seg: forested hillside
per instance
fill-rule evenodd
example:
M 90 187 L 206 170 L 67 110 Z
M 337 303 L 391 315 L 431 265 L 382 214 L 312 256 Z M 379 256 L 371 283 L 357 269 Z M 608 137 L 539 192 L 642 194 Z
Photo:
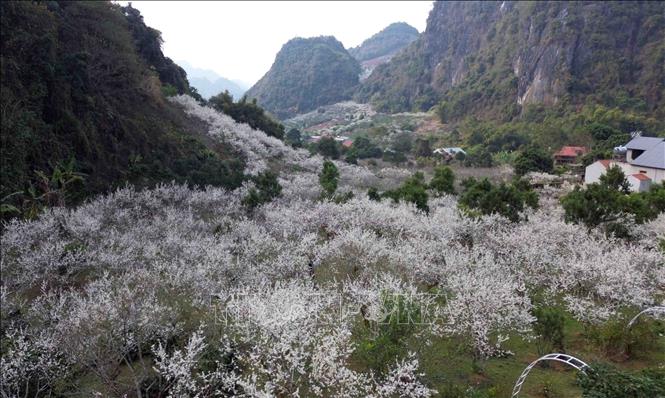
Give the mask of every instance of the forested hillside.
M 388 63 L 377 68 L 358 91 L 357 98 L 371 102 L 383 111 L 426 110 L 439 104 L 443 120 L 458 120 L 469 115 L 506 121 L 516 118 L 531 104 L 558 107 L 565 112 L 583 105 L 596 104 L 654 116 L 664 121 L 665 79 L 665 2 L 530 2 L 492 1 L 488 2 L 436 2 L 430 14 L 425 33 L 405 51 Z
M 137 10 L 106 2 L 2 2 L 1 80 L 2 138 L 2 182 L 0 194 L 5 209 L 14 213 L 43 205 L 79 200 L 91 193 L 107 191 L 126 182 L 144 185 L 173 179 L 198 184 L 210 183 L 230 187 L 239 186 L 242 176 L 242 164 L 224 143 L 207 146 L 195 135 L 205 133 L 205 127 L 188 120 L 182 111 L 165 101 L 165 96 L 180 93 L 197 94 L 189 88 L 185 72 L 162 54 L 160 32 L 146 26 Z
M 256 98 L 259 105 L 283 119 L 315 109 L 319 106 L 338 102 L 349 98 L 358 81 L 361 70 L 358 63 L 333 36 L 309 38 L 295 38 L 286 43 L 278 53 L 271 68 L 246 94 L 250 98 Z

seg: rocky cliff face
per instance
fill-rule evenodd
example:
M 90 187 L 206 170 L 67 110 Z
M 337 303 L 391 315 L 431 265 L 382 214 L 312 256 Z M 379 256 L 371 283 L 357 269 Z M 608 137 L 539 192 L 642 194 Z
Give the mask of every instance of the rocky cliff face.
M 442 101 L 450 108 L 450 115 L 474 112 L 501 112 L 518 113 L 522 106 L 530 104 L 554 105 L 561 102 L 580 103 L 591 100 L 613 106 L 626 106 L 640 108 L 652 112 L 662 112 L 665 82 L 665 3 L 659 2 L 437 2 L 430 14 L 425 33 L 406 50 L 394 57 L 390 63 L 378 67 L 357 92 L 358 99 L 371 101 L 383 110 L 394 111 L 417 108 L 426 109 Z
M 360 62 L 365 61 L 384 56 L 394 54 L 418 38 L 419 33 L 415 28 L 404 22 L 397 22 L 390 25 L 365 41 L 359 46 L 349 49 L 349 53 Z
M 395 54 L 407 46 L 418 38 L 419 33 L 416 29 L 404 22 L 398 22 L 392 24 L 363 42 L 360 46 L 355 47 L 348 50 L 350 54 L 360 62 L 363 70 L 361 77 L 362 80 L 369 76 L 376 66 L 389 61 Z
M 359 64 L 333 36 L 310 38 L 295 38 L 286 43 L 277 55 L 271 69 L 245 94 L 250 98 L 255 98 L 260 105 L 282 119 L 310 111 L 321 105 L 332 104 L 349 98 L 358 83 L 361 68 Z

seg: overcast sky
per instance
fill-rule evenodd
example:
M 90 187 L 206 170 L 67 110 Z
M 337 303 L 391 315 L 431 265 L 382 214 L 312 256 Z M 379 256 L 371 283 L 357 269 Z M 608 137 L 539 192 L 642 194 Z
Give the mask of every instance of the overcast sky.
M 195 67 L 212 70 L 225 77 L 240 80 L 250 85 L 254 83 L 266 73 L 272 64 L 275 56 L 283 44 L 293 37 L 308 37 L 332 34 L 348 48 L 356 46 L 391 23 L 400 21 L 407 22 L 421 32 L 425 29 L 426 20 L 433 3 L 429 1 L 315 1 L 307 2 L 295 1 L 287 2 L 269 1 L 221 2 L 133 1 L 132 6 L 140 11 L 147 25 L 161 31 L 164 42 L 163 49 L 165 55 L 176 61 L 185 60 Z M 124 6 L 127 1 L 120 1 Z

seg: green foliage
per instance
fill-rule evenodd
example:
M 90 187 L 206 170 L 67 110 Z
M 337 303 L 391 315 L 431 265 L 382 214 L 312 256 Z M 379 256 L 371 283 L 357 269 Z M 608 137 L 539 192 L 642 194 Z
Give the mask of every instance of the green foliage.
M 170 180 L 219 184 L 229 188 L 238 186 L 242 178 L 243 161 L 226 145 L 220 143 L 209 151 L 200 140 L 192 137 L 196 129 L 180 110 L 164 100 L 162 90 L 172 93 L 170 85 L 185 93 L 190 92 L 185 75 L 176 73 L 177 66 L 164 57 L 159 47 L 159 33 L 144 26 L 138 11 L 107 2 L 1 2 L 2 47 L 0 113 L 0 165 L 3 175 L 0 185 L 0 197 L 6 198 L 4 215 L 17 214 L 13 209 L 23 210 L 25 202 L 40 203 L 43 193 L 38 186 L 40 177 L 34 174 L 35 170 L 43 171 L 50 178 L 55 166 L 76 158 L 76 172 L 86 174 L 85 184 L 77 184 L 76 193 L 65 201 L 67 205 L 73 205 L 90 195 L 109 191 L 128 182 L 143 187 Z M 25 216 L 40 206 L 30 204 Z M 16 191 L 24 194 L 11 196 Z
M 458 123 L 470 117 L 501 123 L 529 124 L 528 128 L 520 130 L 528 137 L 539 131 L 539 144 L 557 146 L 574 144 L 575 130 L 585 128 L 585 123 L 579 123 L 579 106 L 602 106 L 633 114 L 660 130 L 664 130 L 662 65 L 665 58 L 665 25 L 662 18 L 665 9 L 663 3 L 649 2 L 638 8 L 626 3 L 615 2 L 606 13 L 599 12 L 600 3 L 547 2 L 535 5 L 531 2 L 518 2 L 498 15 L 491 2 L 463 2 L 450 9 L 445 3 L 436 3 L 427 27 L 420 39 L 391 59 L 390 63 L 378 66 L 356 93 L 359 100 L 372 102 L 379 110 L 393 112 L 427 109 L 434 104 L 442 123 Z M 543 96 L 527 97 L 524 105 L 518 105 L 514 99 L 525 94 L 534 78 L 532 67 L 513 68 L 517 59 L 528 60 L 525 64 L 534 63 L 537 58 L 553 88 L 546 88 Z M 540 58 L 553 44 L 561 51 L 573 54 L 573 62 L 563 66 L 555 59 Z M 626 133 L 635 129 L 628 124 L 616 126 L 597 118 L 597 122 Z M 575 129 L 561 129 L 560 121 L 574 121 Z M 586 50 L 583 56 L 573 51 L 581 42 Z M 568 22 L 562 23 L 559 17 L 565 7 Z M 608 130 L 596 129 L 599 137 L 607 135 Z M 550 110 L 559 113 L 553 121 L 548 114 Z M 536 38 L 528 32 L 539 32 Z
M 660 213 L 665 211 L 665 184 L 654 184 L 649 191 L 644 193 L 628 193 L 628 184 L 622 170 L 616 166 L 611 168 L 601 177 L 600 182 L 587 185 L 584 189 L 577 187 L 561 199 L 561 203 L 565 211 L 565 218 L 567 222 L 582 223 L 591 228 L 603 226 L 606 232 L 621 237 L 629 237 L 627 229 L 620 222 L 623 215 L 632 215 L 637 223 L 642 223 L 656 218 Z
M 439 166 L 434 169 L 434 176 L 430 182 L 429 187 L 433 190 L 440 195 L 445 193 L 448 194 L 452 194 L 455 192 L 454 185 L 454 181 L 455 177 L 454 174 L 450 168 L 445 166 Z
M 627 195 L 630 191 L 630 185 L 623 172 L 619 166 L 613 166 L 607 170 L 605 174 L 601 175 L 599 179 L 600 184 L 605 186 L 610 189 L 618 191 Z
M 164 84 L 161 89 L 162 90 L 162 94 L 166 97 L 169 97 L 174 96 L 178 94 L 177 89 L 177 88 L 167 83 L 168 84 Z
M 316 149 L 318 153 L 325 157 L 335 159 L 339 158 L 340 152 L 338 144 L 332 137 L 322 137 L 316 145 Z
M 356 153 L 354 152 L 347 152 L 346 157 L 345 155 L 345 160 L 347 163 L 356 165 L 358 164 L 357 159 L 358 159 Z
M 621 316 L 615 316 L 600 324 L 590 324 L 585 327 L 584 336 L 587 341 L 606 355 L 612 358 L 624 359 L 629 358 L 638 358 L 652 352 L 657 351 L 663 348 L 657 343 L 659 336 L 665 333 L 665 323 L 660 320 L 651 319 L 648 317 L 640 318 L 631 328 L 627 328 L 627 321 L 637 314 L 637 311 L 630 311 Z
M 272 66 L 268 73 L 245 93 L 248 97 L 257 99 L 260 105 L 281 119 L 289 118 L 296 114 L 309 112 L 322 105 L 335 103 L 350 98 L 352 91 L 358 83 L 361 70 L 359 63 L 350 55 L 341 43 L 331 36 L 309 38 L 295 38 L 286 43 L 278 53 Z
M 138 53 L 148 66 L 157 72 L 159 78 L 163 83 L 162 91 L 165 96 L 170 96 L 178 94 L 189 94 L 201 102 L 202 99 L 195 89 L 190 87 L 187 79 L 186 72 L 169 58 L 165 57 L 162 53 L 161 48 L 163 41 L 161 37 L 161 32 L 145 25 L 143 17 L 137 9 L 133 8 L 130 2 L 126 7 L 122 7 L 122 11 L 126 18 L 128 26 L 133 38 L 135 47 Z
M 514 166 L 515 172 L 519 177 L 533 171 L 550 173 L 553 169 L 553 164 L 552 157 L 540 148 L 539 147 L 531 146 L 520 152 L 514 161 Z
M 352 147 L 349 152 L 353 155 L 358 159 L 374 158 L 378 158 L 382 156 L 382 150 L 367 138 L 365 137 L 359 137 L 354 140 Z
M 621 135 L 622 133 L 618 130 L 610 126 L 598 122 L 594 122 L 589 125 L 588 129 L 591 135 L 595 140 L 600 141 L 604 141 L 608 140 L 611 136 L 616 135 Z
M 322 171 L 319 175 L 319 182 L 323 190 L 323 195 L 328 198 L 332 198 L 338 186 L 339 172 L 337 168 L 333 162 L 327 160 L 324 161 Z
M 413 176 L 409 177 L 399 188 L 395 190 L 385 191 L 382 195 L 382 197 L 386 197 L 391 199 L 395 202 L 399 202 L 401 200 L 415 204 L 418 209 L 427 213 L 429 212 L 427 188 L 428 188 L 427 184 L 424 181 L 424 175 L 420 172 L 416 172 Z
M 403 295 L 396 295 L 385 293 L 381 296 L 382 311 L 384 317 L 376 322 L 365 321 L 356 327 L 353 334 L 359 340 L 352 356 L 364 363 L 369 369 L 379 372 L 385 372 L 398 358 L 406 356 L 407 340 L 421 321 L 422 316 L 419 305 Z
M 464 190 L 459 200 L 459 207 L 468 214 L 473 215 L 475 211 L 484 214 L 498 214 L 504 216 L 513 222 L 517 222 L 521 219 L 521 214 L 526 207 L 537 208 L 538 204 L 538 197 L 536 193 L 532 191 L 527 182 L 523 180 L 516 180 L 510 184 L 502 183 L 496 186 L 491 183 L 487 178 L 480 180 L 474 178 L 470 178 L 463 181 L 462 185 Z
M 536 318 L 533 328 L 535 333 L 539 338 L 542 344 L 539 345 L 539 354 L 545 354 L 554 351 L 562 352 L 564 349 L 564 327 L 565 317 L 562 309 L 555 307 L 538 307 L 533 309 L 533 314 Z
M 665 371 L 662 369 L 654 369 L 644 370 L 636 374 L 632 374 L 621 371 L 609 365 L 597 363 L 590 366 L 592 368 L 578 374 L 578 384 L 583 388 L 583 398 L 652 398 L 665 396 Z
M 376 187 L 370 187 L 368 190 L 367 195 L 370 200 L 376 201 L 380 201 L 381 199 L 381 197 Z
M 468 167 L 493 167 L 493 161 L 492 154 L 484 146 L 480 145 L 476 145 L 476 146 L 469 148 L 465 157 L 464 161 L 464 165 Z
M 282 188 L 279 183 L 277 174 L 270 171 L 265 171 L 252 178 L 255 185 L 241 201 L 242 205 L 246 207 L 249 212 L 251 212 L 256 208 L 265 203 L 268 203 L 281 195 Z
M 296 128 L 291 128 L 287 133 L 285 137 L 287 143 L 296 148 L 302 147 L 302 138 L 300 130 Z
M 237 122 L 241 123 L 245 123 L 249 125 L 253 128 L 264 132 L 268 135 L 280 139 L 284 138 L 284 126 L 280 123 L 274 120 L 267 115 L 262 108 L 257 105 L 256 100 L 248 102 L 246 96 L 243 96 L 238 102 L 234 102 L 233 98 L 229 92 L 226 91 L 216 96 L 211 97 L 208 102 L 213 108 L 230 116 Z

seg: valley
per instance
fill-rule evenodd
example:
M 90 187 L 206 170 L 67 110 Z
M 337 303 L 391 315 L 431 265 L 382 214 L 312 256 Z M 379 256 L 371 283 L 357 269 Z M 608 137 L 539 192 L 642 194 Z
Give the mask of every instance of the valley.
M 423 31 L 396 20 L 351 47 L 331 35 L 291 38 L 277 51 L 272 66 L 247 92 L 220 73 L 171 61 L 162 47 L 167 26 L 149 27 L 140 2 L 1 2 L 2 26 L 0 292 L 0 396 L 5 397 L 175 397 L 649 398 L 665 396 L 665 121 L 664 112 L 665 2 L 435 2 Z M 533 362 L 557 352 L 556 361 Z M 181 2 L 191 8 L 211 5 Z M 524 369 L 532 369 L 519 385 Z

